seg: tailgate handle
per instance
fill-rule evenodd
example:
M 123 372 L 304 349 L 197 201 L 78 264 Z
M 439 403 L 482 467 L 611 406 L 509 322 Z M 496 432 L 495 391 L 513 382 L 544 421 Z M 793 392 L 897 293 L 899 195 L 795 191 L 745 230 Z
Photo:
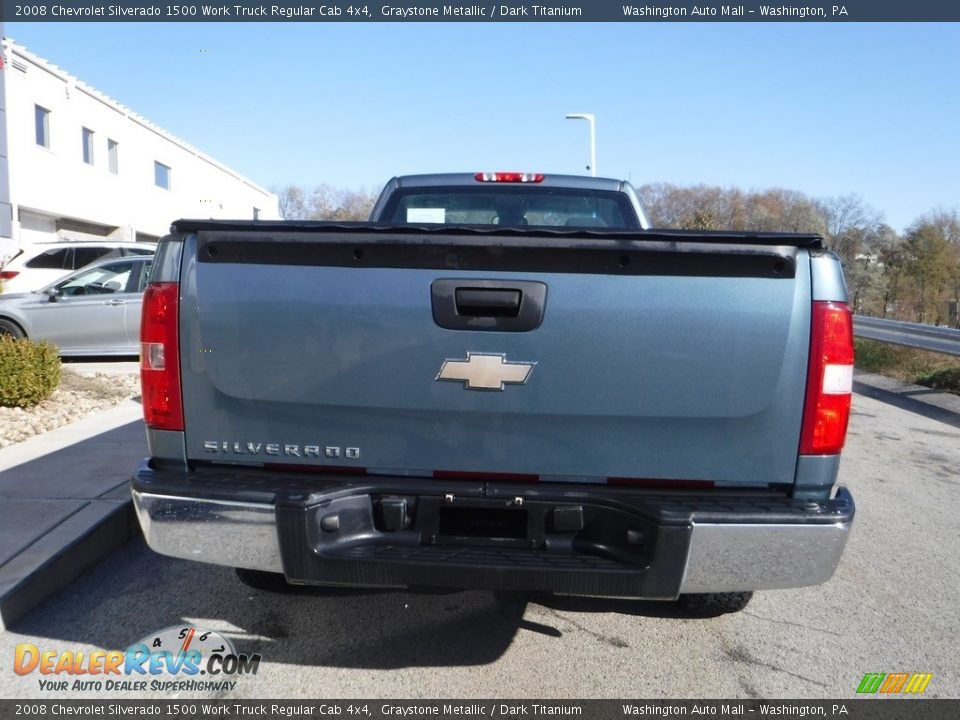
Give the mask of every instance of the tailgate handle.
M 431 285 L 432 312 L 435 323 L 442 328 L 454 330 L 484 330 L 506 332 L 526 332 L 538 328 L 543 321 L 545 309 L 547 285 L 538 281 L 503 280 L 470 280 L 458 279 L 435 279 Z
M 455 298 L 457 313 L 462 316 L 487 317 L 515 317 L 519 314 L 522 292 L 517 289 L 469 288 L 456 288 L 455 293 Z

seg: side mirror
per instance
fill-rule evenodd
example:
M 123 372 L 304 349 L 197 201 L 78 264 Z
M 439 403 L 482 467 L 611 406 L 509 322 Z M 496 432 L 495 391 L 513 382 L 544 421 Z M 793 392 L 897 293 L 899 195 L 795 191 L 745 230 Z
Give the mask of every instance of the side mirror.
M 49 301 L 53 303 L 58 302 L 61 295 L 61 291 L 57 288 L 51 288 L 44 291 L 44 295 L 45 293 L 48 297 Z

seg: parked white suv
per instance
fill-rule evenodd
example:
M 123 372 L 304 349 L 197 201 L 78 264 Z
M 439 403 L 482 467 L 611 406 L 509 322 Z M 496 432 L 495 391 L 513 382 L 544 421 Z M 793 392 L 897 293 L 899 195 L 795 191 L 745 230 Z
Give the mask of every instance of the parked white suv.
M 22 249 L 0 268 L 0 289 L 5 294 L 28 292 L 41 289 L 76 270 L 97 261 L 126 256 L 153 255 L 156 249 L 156 243 L 124 241 L 55 241 L 36 243 Z

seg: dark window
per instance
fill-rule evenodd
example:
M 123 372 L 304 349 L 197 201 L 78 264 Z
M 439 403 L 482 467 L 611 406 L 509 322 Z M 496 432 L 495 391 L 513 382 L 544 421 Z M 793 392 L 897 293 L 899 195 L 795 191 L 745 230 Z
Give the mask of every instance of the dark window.
M 164 189 L 171 190 L 171 168 L 159 162 L 155 161 L 155 185 Z
M 36 144 L 46 148 L 50 148 L 50 134 L 49 121 L 50 111 L 38 105 L 35 105 L 35 122 Z
M 118 143 L 111 139 L 107 139 L 108 160 L 109 172 L 113 174 L 118 174 Z
M 103 247 L 79 247 L 74 249 L 74 258 L 73 269 L 81 268 L 100 259 L 105 259 L 112 255 L 120 255 L 119 251 L 113 251 L 109 248 Z
M 29 261 L 25 263 L 25 267 L 37 269 L 59 269 L 68 270 L 73 269 L 72 262 L 72 248 L 61 248 L 63 249 L 49 250 L 41 254 Z
M 603 227 L 615 229 L 637 229 L 639 225 L 628 199 L 623 193 L 585 189 L 510 186 L 502 189 L 491 187 L 435 188 L 418 188 L 400 189 L 394 194 L 384 212 L 384 219 L 395 224 L 421 224 L 425 223 L 498 225 L 502 226 Z
M 94 135 L 93 131 L 87 128 L 82 128 L 82 144 L 83 162 L 90 165 L 94 164 L 94 150 L 93 139 Z
M 256 207 L 253 207 L 253 219 L 255 220 L 259 220 L 260 216 L 260 209 Z
M 124 248 L 124 255 L 142 256 L 147 255 L 154 255 L 156 251 L 152 248 Z
M 136 292 L 140 293 L 144 292 L 149 281 L 150 271 L 152 267 L 152 261 L 148 261 L 143 263 L 142 262 Z

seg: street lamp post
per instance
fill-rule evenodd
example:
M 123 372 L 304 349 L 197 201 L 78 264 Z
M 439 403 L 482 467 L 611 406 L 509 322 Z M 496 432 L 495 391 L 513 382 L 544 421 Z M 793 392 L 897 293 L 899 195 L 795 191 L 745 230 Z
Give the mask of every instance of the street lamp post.
M 596 166 L 596 146 L 595 117 L 593 113 L 574 113 L 565 115 L 566 119 L 583 119 L 589 121 L 590 133 L 590 160 L 589 169 L 593 177 L 597 177 Z

